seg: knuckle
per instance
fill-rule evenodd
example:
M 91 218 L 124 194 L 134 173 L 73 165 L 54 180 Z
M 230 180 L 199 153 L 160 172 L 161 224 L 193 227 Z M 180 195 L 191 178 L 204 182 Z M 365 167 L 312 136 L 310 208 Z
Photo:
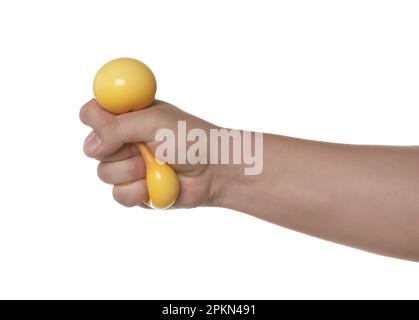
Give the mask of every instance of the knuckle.
M 108 138 L 121 140 L 121 133 L 120 135 L 121 129 L 121 125 L 119 120 L 115 117 L 100 128 L 98 129 L 98 133 L 101 138 L 104 139 Z
M 170 121 L 170 117 L 167 109 L 160 107 L 152 107 L 154 108 L 150 108 L 150 121 L 158 128 L 164 127 L 168 125 Z
M 129 194 L 127 190 L 123 190 L 126 188 L 122 188 L 115 186 L 112 193 L 115 200 L 117 202 L 126 207 L 132 207 L 136 205 L 136 203 Z
M 106 167 L 106 163 L 101 162 L 97 167 L 97 174 L 100 179 L 101 180 L 106 183 L 108 183 L 109 179 L 107 173 Z
M 81 107 L 79 113 L 79 118 L 81 121 L 83 123 L 87 125 L 93 120 L 91 119 L 95 119 L 96 115 L 96 111 L 94 111 L 98 109 L 92 107 L 96 104 L 96 101 L 94 100 L 90 100 Z
M 88 113 L 88 111 L 87 104 L 86 104 L 82 106 L 79 112 L 79 118 L 82 123 L 85 124 L 87 123 Z
M 158 106 L 154 106 L 154 107 L 149 109 L 150 115 L 153 119 L 161 119 L 165 118 L 166 113 L 165 110 Z
M 156 107 L 154 107 L 150 109 L 149 121 L 149 134 L 148 139 L 150 140 L 154 140 L 156 132 L 160 129 L 164 129 L 172 127 L 171 126 L 171 121 L 169 117 L 168 116 L 167 111 L 162 108 Z
M 130 159 L 129 158 L 126 170 L 128 176 L 131 177 L 137 177 L 142 168 L 142 165 L 140 161 L 142 159 L 139 157 L 134 157 Z

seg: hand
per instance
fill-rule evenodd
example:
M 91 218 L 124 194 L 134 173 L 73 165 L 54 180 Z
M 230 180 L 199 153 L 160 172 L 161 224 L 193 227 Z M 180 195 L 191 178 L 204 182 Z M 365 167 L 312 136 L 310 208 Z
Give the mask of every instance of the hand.
M 419 261 L 419 187 L 419 149 L 415 147 L 368 146 L 346 145 L 311 141 L 274 135 L 265 135 L 263 141 L 263 171 L 256 175 L 243 175 L 243 165 L 238 164 L 214 165 L 174 165 L 180 180 L 180 195 L 174 207 L 219 206 L 247 213 L 259 218 L 302 232 L 325 239 L 390 256 Z M 126 206 L 139 205 L 148 198 L 145 180 L 145 163 L 132 143 L 144 141 L 153 152 L 157 146 L 154 137 L 159 128 L 168 128 L 177 133 L 178 121 L 187 121 L 187 131 L 193 128 L 200 128 L 207 132 L 216 126 L 186 113 L 167 103 L 159 101 L 149 108 L 127 114 L 116 116 L 105 111 L 93 99 L 82 108 L 80 115 L 82 122 L 93 128 L 94 132 L 86 140 L 84 149 L 86 154 L 101 161 L 98 168 L 99 177 L 105 182 L 116 185 L 113 193 L 116 200 Z
M 106 111 L 93 99 L 84 105 L 80 111 L 80 120 L 93 129 L 89 136 L 85 139 L 84 150 L 85 154 L 100 161 L 98 168 L 98 177 L 106 183 L 114 185 L 113 194 L 115 200 L 125 206 L 130 207 L 140 205 L 148 199 L 145 177 L 145 164 L 137 149 L 132 143 L 143 142 L 154 152 L 158 144 L 154 139 L 157 130 L 163 128 L 171 129 L 177 136 L 178 126 L 178 121 L 186 121 L 187 128 L 201 128 L 207 132 L 215 126 L 203 120 L 186 113 L 172 105 L 162 101 L 157 101 L 149 108 L 121 115 L 115 115 Z M 171 165 L 177 172 L 180 183 L 179 197 L 174 205 L 175 208 L 188 208 L 212 204 L 216 193 L 215 188 L 216 173 L 215 166 L 202 164 L 194 165 L 188 164 L 178 165 Z

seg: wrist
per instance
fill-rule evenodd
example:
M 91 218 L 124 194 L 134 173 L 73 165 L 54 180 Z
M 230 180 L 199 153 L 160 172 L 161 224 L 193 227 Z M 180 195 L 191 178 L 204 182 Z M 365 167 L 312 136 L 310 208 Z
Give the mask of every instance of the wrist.
M 229 164 L 224 165 L 222 164 L 211 165 L 210 169 L 212 172 L 212 178 L 209 203 L 208 201 L 208 206 L 213 207 L 219 207 L 240 210 L 247 204 L 249 199 L 256 195 L 255 188 L 257 188 L 258 182 L 258 177 L 256 176 L 245 175 L 243 165 Z
M 210 195 L 209 199 L 208 206 L 213 207 L 225 207 L 226 203 L 226 199 L 233 179 L 233 174 L 232 170 L 228 170 L 228 165 L 213 164 L 209 166 L 211 173 Z
M 258 199 L 253 199 L 257 194 L 260 187 L 261 176 L 263 169 L 263 136 L 260 134 L 250 133 L 254 137 L 249 140 L 249 132 L 239 131 L 232 133 L 232 129 L 229 134 L 233 137 L 228 144 L 227 155 L 227 164 L 210 164 L 208 168 L 211 173 L 211 181 L 208 206 L 221 207 L 239 210 L 248 205 L 253 206 L 249 202 Z M 226 151 L 221 149 L 221 145 L 225 147 L 225 144 L 219 144 L 218 154 L 225 160 L 224 156 Z M 237 143 L 237 138 L 238 136 L 240 139 Z M 238 148 L 234 143 L 238 144 Z

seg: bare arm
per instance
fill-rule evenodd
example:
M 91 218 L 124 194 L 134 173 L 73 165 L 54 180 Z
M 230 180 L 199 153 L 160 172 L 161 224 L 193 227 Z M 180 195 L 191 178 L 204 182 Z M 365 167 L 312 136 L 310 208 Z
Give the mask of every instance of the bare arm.
M 237 165 L 234 170 L 224 167 L 224 172 L 219 175 L 218 190 L 214 205 L 238 210 L 286 227 L 325 239 L 381 254 L 419 261 L 419 147 L 396 147 L 344 145 L 310 141 L 265 134 L 264 145 L 264 172 L 258 176 L 246 176 L 242 174 L 243 170 Z

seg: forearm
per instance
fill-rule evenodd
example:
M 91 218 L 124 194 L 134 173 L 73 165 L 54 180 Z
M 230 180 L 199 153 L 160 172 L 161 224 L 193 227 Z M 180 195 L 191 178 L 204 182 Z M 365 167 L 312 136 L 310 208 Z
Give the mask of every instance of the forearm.
M 309 141 L 270 135 L 264 135 L 264 169 L 261 175 L 253 176 L 244 176 L 242 166 L 219 167 L 218 190 L 214 201 L 214 205 L 235 209 L 292 229 L 333 241 L 386 255 L 415 260 L 419 260 L 419 148 L 406 147 L 354 146 Z

